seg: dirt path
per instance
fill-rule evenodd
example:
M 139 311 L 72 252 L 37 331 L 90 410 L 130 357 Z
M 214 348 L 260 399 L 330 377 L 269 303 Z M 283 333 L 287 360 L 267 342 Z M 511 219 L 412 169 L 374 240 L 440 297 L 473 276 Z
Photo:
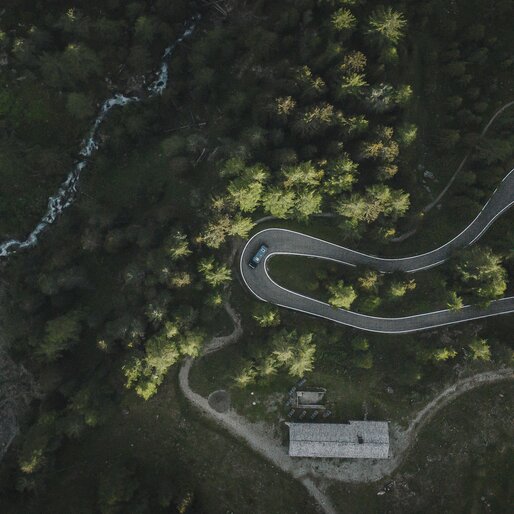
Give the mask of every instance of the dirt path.
M 309 493 L 317 502 L 325 514 L 338 514 L 327 496 L 310 477 L 305 475 L 301 469 L 296 469 L 292 460 L 288 455 L 280 441 L 273 432 L 272 428 L 262 424 L 251 424 L 243 417 L 232 411 L 225 413 L 219 413 L 210 406 L 207 399 L 194 392 L 189 385 L 189 374 L 194 361 L 188 358 L 182 366 L 179 372 L 179 386 L 186 398 L 205 415 L 227 430 L 238 439 L 242 439 L 256 452 L 270 461 L 282 470 L 301 481 Z M 228 298 L 224 302 L 224 307 L 234 324 L 234 330 L 226 336 L 214 337 L 204 348 L 202 356 L 210 354 L 238 341 L 244 335 L 240 316 L 230 304 Z
M 207 343 L 202 352 L 202 356 L 212 353 L 219 350 L 228 345 L 233 344 L 238 341 L 243 334 L 241 319 L 239 315 L 232 307 L 229 302 L 229 299 L 225 299 L 223 303 L 224 308 L 234 324 L 234 329 L 230 334 L 223 336 L 213 337 L 209 343 Z
M 400 451 L 398 457 L 395 467 L 402 463 L 409 449 L 416 440 L 419 433 L 424 426 L 443 408 L 454 400 L 459 396 L 475 388 L 500 381 L 514 379 L 514 370 L 511 368 L 497 370 L 480 373 L 460 380 L 445 389 L 418 412 L 416 416 L 412 419 L 403 435 L 403 446 Z
M 514 378 L 514 369 L 503 369 L 481 373 L 459 380 L 442 391 L 417 413 L 405 431 L 393 423 L 390 427 L 390 458 L 386 460 L 347 460 L 339 461 L 327 459 L 294 459 L 290 458 L 273 428 L 263 423 L 255 424 L 249 422 L 243 417 L 238 415 L 233 411 L 221 414 L 212 409 L 205 398 L 192 391 L 189 385 L 189 374 L 193 361 L 187 360 L 182 367 L 179 376 L 180 387 L 187 399 L 201 410 L 204 414 L 213 419 L 237 437 L 245 440 L 253 449 L 296 478 L 314 476 L 348 482 L 367 482 L 376 481 L 392 473 L 402 463 L 423 427 L 445 406 L 459 396 L 480 386 Z
M 435 415 L 438 411 L 458 396 L 481 385 L 514 378 L 513 370 L 507 369 L 482 373 L 458 381 L 443 390 L 418 412 L 405 431 L 396 425 L 390 425 L 390 458 L 386 460 L 349 460 L 339 461 L 335 459 L 292 459 L 288 454 L 275 427 L 262 423 L 252 423 L 232 410 L 222 413 L 216 411 L 209 405 L 208 400 L 192 390 L 189 384 L 189 375 L 194 361 L 190 358 L 184 362 L 179 372 L 179 385 L 185 397 L 205 415 L 282 470 L 301 482 L 325 514 L 334 514 L 338 513 L 323 490 L 330 480 L 359 483 L 377 481 L 394 472 L 406 457 L 411 446 L 415 443 L 418 433 Z M 244 335 L 240 316 L 230 303 L 230 290 L 226 289 L 227 294 L 223 304 L 225 310 L 233 322 L 234 328 L 230 334 L 212 338 L 202 351 L 202 357 L 235 343 Z M 234 261 L 238 245 L 234 244 L 229 261 Z
M 421 213 L 424 215 L 433 209 L 442 199 L 446 194 L 467 162 L 473 150 L 472 148 L 465 156 L 460 163 L 458 167 L 443 189 L 434 200 L 421 209 Z M 485 135 L 496 119 L 507 109 L 514 105 L 514 101 L 510 101 L 497 110 L 480 133 L 478 140 L 480 141 Z M 392 242 L 399 243 L 407 239 L 416 233 L 419 227 L 416 227 L 401 235 L 390 240 Z
M 407 429 L 403 430 L 396 424 L 390 425 L 390 458 L 386 460 L 375 460 L 293 459 L 288 455 L 279 435 L 274 427 L 265 423 L 251 423 L 232 410 L 226 413 L 220 413 L 211 408 L 206 398 L 194 392 L 189 385 L 189 376 L 194 360 L 188 359 L 183 364 L 179 373 L 179 385 L 185 397 L 205 415 L 238 439 L 243 440 L 248 446 L 282 470 L 300 481 L 326 514 L 336 514 L 336 510 L 323 490 L 328 480 L 335 480 L 344 482 L 363 483 L 377 481 L 391 474 L 402 464 L 421 430 L 440 410 L 460 395 L 480 386 L 514 378 L 514 369 L 503 369 L 484 372 L 461 379 L 445 388 L 414 416 Z M 234 320 L 234 330 L 227 336 L 214 338 L 207 346 L 203 355 L 209 354 L 237 341 L 243 334 L 240 317 L 226 300 L 225 308 L 230 317 Z
M 189 374 L 193 363 L 192 359 L 186 359 L 179 372 L 179 385 L 185 397 L 204 414 L 237 438 L 242 440 L 257 453 L 266 458 L 283 471 L 291 475 L 302 482 L 309 492 L 316 500 L 326 514 L 336 514 L 336 511 L 328 498 L 314 482 L 311 478 L 309 478 L 301 467 L 296 467 L 294 462 L 288 455 L 279 440 L 270 428 L 264 424 L 251 424 L 244 417 L 240 416 L 233 411 L 226 413 L 220 413 L 211 408 L 206 398 L 199 395 L 192 390 L 189 385 Z
M 435 199 L 422 209 L 422 212 L 425 214 L 429 212 L 435 205 L 437 205 L 449 189 L 464 166 L 469 158 L 473 150 L 472 148 L 465 156 L 445 187 L 441 192 Z M 514 100 L 504 105 L 496 111 L 492 117 L 483 129 L 479 136 L 478 141 L 480 141 L 485 135 L 490 127 L 493 123 L 502 113 L 513 105 L 514 105 Z
M 467 162 L 473 150 L 472 148 L 462 160 L 454 173 L 450 178 L 447 184 L 434 200 L 421 209 L 421 213 L 426 214 L 442 200 Z M 514 101 L 510 101 L 498 109 L 492 116 L 479 135 L 479 140 L 483 138 L 496 119 L 505 111 L 509 108 L 514 105 Z M 418 227 L 416 227 L 396 237 L 390 239 L 391 242 L 395 243 L 399 243 L 404 241 L 416 233 L 417 233 Z M 281 221 L 280 218 L 272 216 L 265 216 L 257 220 L 253 223 L 256 225 L 272 221 Z M 335 213 L 327 212 L 326 212 L 315 215 L 313 217 L 330 218 L 338 217 Z

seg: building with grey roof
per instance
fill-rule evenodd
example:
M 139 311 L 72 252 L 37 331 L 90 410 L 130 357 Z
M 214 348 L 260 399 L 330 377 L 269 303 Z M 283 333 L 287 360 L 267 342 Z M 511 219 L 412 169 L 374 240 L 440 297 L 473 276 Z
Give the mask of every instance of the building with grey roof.
M 387 459 L 389 455 L 389 435 L 387 422 L 365 421 L 351 421 L 343 424 L 315 423 L 286 423 L 289 427 L 289 455 L 295 457 L 353 458 Z

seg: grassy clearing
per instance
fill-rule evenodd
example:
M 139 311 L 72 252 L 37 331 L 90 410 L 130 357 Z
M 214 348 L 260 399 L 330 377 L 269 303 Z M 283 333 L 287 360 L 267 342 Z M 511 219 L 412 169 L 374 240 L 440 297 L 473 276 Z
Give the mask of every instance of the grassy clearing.
M 462 396 L 442 410 L 432 422 L 421 431 L 417 442 L 403 466 L 393 475 L 376 484 L 363 485 L 333 484 L 329 491 L 332 500 L 342 511 L 351 506 L 351 513 L 362 514 L 381 512 L 446 512 L 451 513 L 490 512 L 501 513 L 510 511 L 514 475 L 512 439 L 514 435 L 511 421 L 514 414 L 513 405 L 509 400 L 514 392 L 513 384 L 504 383 L 485 387 Z M 388 489 L 384 495 L 376 495 L 385 488 Z M 478 411 L 476 405 L 482 406 Z
M 198 415 L 176 391 L 176 373 L 172 373 L 155 398 L 145 402 L 128 393 L 105 425 L 89 433 L 80 441 L 68 443 L 59 454 L 55 471 L 49 478 L 48 488 L 43 497 L 34 497 L 22 505 L 0 505 L 2 512 L 8 514 L 22 512 L 39 514 L 61 512 L 87 513 L 96 512 L 98 474 L 117 463 L 135 463 L 139 471 L 138 479 L 147 484 L 165 484 L 176 493 L 176 498 L 181 498 L 190 490 L 194 494 L 193 513 L 225 514 L 230 512 L 292 514 L 302 511 L 314 512 L 315 507 L 303 488 L 298 482 L 285 475 Z
M 400 336 L 363 333 L 349 328 L 293 312 L 280 309 L 282 326 L 313 332 L 317 349 L 313 372 L 307 375 L 308 385 L 326 387 L 328 391 L 327 399 L 334 414 L 332 419 L 340 421 L 351 419 L 363 419 L 367 414 L 369 419 L 386 419 L 405 424 L 411 414 L 417 410 L 445 384 L 455 380 L 456 362 L 436 363 L 419 359 L 422 352 L 445 346 L 450 340 L 459 353 L 458 361 L 460 369 L 470 374 L 497 366 L 494 359 L 502 359 L 505 350 L 500 346 L 492 346 L 493 361 L 489 363 L 478 363 L 464 358 L 465 346 L 477 328 L 470 324 L 456 328 L 453 332 L 443 331 Z M 217 389 L 231 390 L 233 407 L 252 421 L 265 420 L 278 426 L 279 421 L 284 418 L 288 410 L 284 405 L 288 391 L 297 381 L 282 371 L 270 379 L 261 379 L 244 389 L 235 387 L 234 379 L 244 366 L 257 362 L 271 351 L 270 345 L 271 333 L 256 326 L 251 319 L 252 305 L 258 301 L 243 301 L 246 291 L 235 287 L 232 298 L 233 304 L 241 307 L 245 331 L 241 340 L 237 344 L 197 361 L 191 372 L 190 382 L 193 390 L 206 397 Z M 364 336 L 368 339 L 372 362 L 371 369 L 362 369 L 355 363 L 359 353 L 353 349 L 352 342 L 356 336 Z M 500 340 L 505 336 L 498 334 Z
M 318 299 L 327 303 L 330 295 L 325 287 L 342 279 L 347 285 L 353 285 L 358 292 L 357 278 L 362 275 L 363 270 L 359 270 L 320 259 L 307 258 L 295 256 L 277 256 L 270 260 L 270 271 L 275 280 L 280 284 L 289 289 Z M 377 316 L 386 316 L 397 317 L 427 312 L 446 308 L 446 296 L 444 286 L 444 274 L 439 270 L 421 271 L 412 276 L 416 283 L 416 288 L 412 291 L 408 291 L 403 297 L 396 299 L 388 299 L 383 292 L 386 286 L 379 289 L 379 294 L 382 298 L 382 303 L 372 312 L 363 311 L 363 297 L 358 297 L 352 305 L 350 310 Z M 386 275 L 382 280 L 388 280 Z
M 334 420 L 361 419 L 367 414 L 369 419 L 387 419 L 405 424 L 412 413 L 416 411 L 445 384 L 455 380 L 457 369 L 470 374 L 497 367 L 499 362 L 508 362 L 508 350 L 501 342 L 508 343 L 512 320 L 507 316 L 458 325 L 449 329 L 409 335 L 388 335 L 365 333 L 296 312 L 280 308 L 281 326 L 314 333 L 317 350 L 314 371 L 307 376 L 309 385 L 326 387 Z M 191 387 L 206 397 L 212 392 L 221 388 L 231 390 L 234 409 L 252 420 L 266 420 L 274 424 L 285 417 L 288 409 L 284 406 L 287 392 L 296 381 L 283 372 L 269 380 L 260 380 L 243 390 L 234 387 L 234 378 L 245 365 L 257 362 L 271 351 L 270 346 L 272 331 L 258 327 L 252 317 L 253 310 L 259 303 L 242 287 L 233 285 L 231 302 L 243 316 L 244 335 L 239 343 L 201 360 L 194 366 L 191 375 Z M 277 257 L 272 260 L 272 272 L 276 272 L 275 263 L 281 265 L 280 281 L 290 280 L 292 289 L 312 295 L 309 285 L 316 277 L 318 270 L 343 269 L 333 263 L 312 259 L 302 259 L 302 265 L 292 264 L 287 260 L 296 258 Z M 477 333 L 485 335 L 491 344 L 492 362 L 484 363 L 470 360 L 467 356 L 467 345 Z M 427 300 L 433 297 L 434 270 L 419 274 L 418 305 L 422 312 L 435 307 Z M 353 339 L 363 336 L 367 338 L 373 359 L 371 369 L 360 369 L 355 362 L 358 353 L 352 347 Z M 457 359 L 436 363 L 423 357 L 426 353 L 449 345 L 458 352 Z M 492 227 L 492 237 L 498 237 L 510 221 L 501 219 L 500 225 Z M 399 309 L 393 304 L 389 315 L 401 315 Z M 405 312 L 412 312 L 412 306 L 405 301 Z M 347 277 L 345 268 L 343 278 Z

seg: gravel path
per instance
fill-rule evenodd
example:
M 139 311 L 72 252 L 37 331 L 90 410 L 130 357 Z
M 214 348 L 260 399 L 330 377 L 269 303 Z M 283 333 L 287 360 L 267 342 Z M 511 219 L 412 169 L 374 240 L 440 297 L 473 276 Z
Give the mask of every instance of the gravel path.
M 317 502 L 325 514 L 338 514 L 330 500 L 320 488 L 301 468 L 297 469 L 294 463 L 285 450 L 273 428 L 263 423 L 259 424 L 251 424 L 243 417 L 231 410 L 226 413 L 218 412 L 210 406 L 208 400 L 192 390 L 189 384 L 189 374 L 194 361 L 186 358 L 179 372 L 179 385 L 182 392 L 187 399 L 205 415 L 230 432 L 233 436 L 246 442 L 253 450 L 267 459 L 279 468 L 299 480 L 306 488 L 309 493 Z M 224 303 L 224 307 L 234 324 L 234 330 L 226 336 L 214 337 L 204 348 L 202 356 L 210 354 L 238 341 L 244 335 L 240 316 L 230 304 L 228 298 Z
M 187 359 L 179 372 L 179 382 L 181 390 L 188 400 L 205 414 L 238 438 L 243 440 L 254 450 L 294 477 L 301 480 L 314 477 L 349 482 L 361 483 L 377 481 L 393 473 L 404 460 L 410 448 L 415 442 L 420 431 L 440 410 L 460 395 L 483 385 L 514 379 L 514 370 L 509 368 L 484 372 L 461 379 L 446 388 L 436 396 L 411 420 L 407 429 L 403 430 L 395 424 L 390 425 L 390 458 L 386 460 L 371 460 L 301 459 L 289 457 L 286 450 L 274 428 L 264 423 L 251 423 L 233 411 L 221 414 L 212 409 L 205 398 L 192 391 L 189 385 L 189 375 L 193 361 Z
M 211 408 L 207 400 L 193 391 L 189 385 L 189 374 L 193 363 L 193 359 L 186 359 L 179 372 L 179 385 L 185 397 L 205 415 L 214 421 L 237 438 L 242 440 L 257 453 L 270 461 L 283 471 L 300 480 L 315 499 L 326 514 L 336 514 L 336 511 L 328 498 L 307 474 L 303 468 L 297 466 L 289 456 L 277 437 L 272 428 L 264 424 L 251 424 L 243 417 L 232 411 L 225 413 L 220 413 Z
M 256 452 L 293 477 L 301 481 L 311 495 L 315 499 L 326 514 L 336 514 L 336 510 L 323 490 L 328 480 L 336 480 L 344 482 L 363 483 L 377 481 L 393 473 L 405 459 L 410 448 L 415 442 L 420 431 L 437 413 L 441 409 L 462 394 L 480 386 L 514 378 L 514 372 L 511 368 L 484 372 L 461 379 L 444 389 L 416 414 L 405 431 L 393 423 L 390 427 L 390 459 L 384 460 L 294 459 L 290 458 L 275 428 L 264 423 L 252 423 L 232 410 L 226 413 L 220 413 L 211 408 L 207 399 L 194 392 L 189 385 L 189 375 L 194 360 L 188 358 L 183 364 L 179 373 L 179 385 L 185 397 L 204 414 L 237 438 L 242 440 Z M 235 343 L 243 334 L 239 316 L 227 301 L 226 306 L 227 311 L 232 318 L 238 321 L 232 333 L 224 338 L 215 338 L 204 354 L 220 349 L 225 345 Z

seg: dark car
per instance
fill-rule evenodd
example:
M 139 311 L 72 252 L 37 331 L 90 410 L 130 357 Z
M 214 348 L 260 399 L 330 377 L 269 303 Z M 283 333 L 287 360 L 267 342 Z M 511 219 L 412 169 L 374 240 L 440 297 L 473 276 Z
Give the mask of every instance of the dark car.
M 268 251 L 268 247 L 264 244 L 262 244 L 257 251 L 254 256 L 250 259 L 249 263 L 249 267 L 253 269 L 255 269 L 264 257 Z

